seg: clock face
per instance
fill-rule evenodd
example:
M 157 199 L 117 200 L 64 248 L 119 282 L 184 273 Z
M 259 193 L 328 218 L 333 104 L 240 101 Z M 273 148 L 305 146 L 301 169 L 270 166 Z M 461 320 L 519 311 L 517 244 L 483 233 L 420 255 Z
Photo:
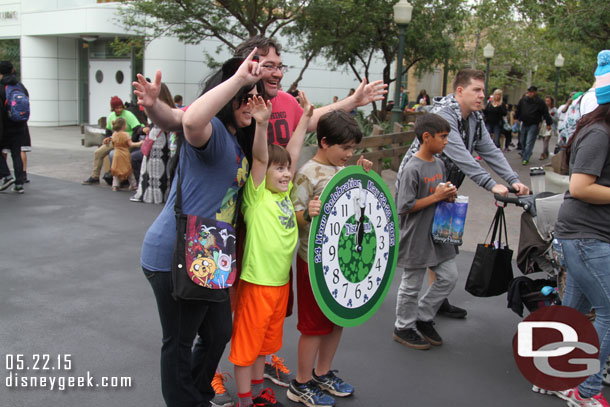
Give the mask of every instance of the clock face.
M 394 202 L 383 179 L 373 171 L 366 173 L 361 166 L 350 166 L 337 173 L 326 186 L 320 197 L 322 206 L 321 215 L 312 218 L 309 240 L 309 270 L 312 288 L 317 301 L 321 309 L 330 320 L 340 326 L 356 326 L 370 318 L 382 303 L 388 291 L 396 265 L 398 246 L 398 222 Z

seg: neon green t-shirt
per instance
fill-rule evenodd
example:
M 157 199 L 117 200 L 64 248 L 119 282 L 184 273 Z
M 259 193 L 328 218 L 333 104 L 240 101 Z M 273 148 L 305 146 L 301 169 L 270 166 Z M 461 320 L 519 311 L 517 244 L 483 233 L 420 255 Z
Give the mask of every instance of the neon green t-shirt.
M 249 176 L 244 187 L 242 209 L 247 228 L 243 261 L 241 275 L 241 279 L 254 284 L 269 286 L 281 286 L 289 282 L 289 272 L 298 238 L 298 233 L 295 214 L 290 195 L 293 186 L 291 181 L 287 192 L 281 193 L 274 193 L 265 188 L 266 178 L 256 189 L 251 176 Z
M 120 117 L 124 118 L 126 122 L 126 131 L 131 139 L 133 129 L 137 127 L 142 125 L 138 120 L 135 115 L 128 110 L 124 109 L 119 117 L 114 111 L 110 114 L 107 120 L 107 129 L 112 131 L 112 125 L 113 121 Z

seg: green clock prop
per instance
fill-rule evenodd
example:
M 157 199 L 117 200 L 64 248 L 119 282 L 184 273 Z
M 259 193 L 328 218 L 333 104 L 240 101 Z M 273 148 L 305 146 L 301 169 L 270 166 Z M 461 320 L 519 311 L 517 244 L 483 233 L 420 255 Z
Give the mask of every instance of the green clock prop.
M 362 324 L 374 314 L 383 301 L 390 286 L 396 265 L 398 248 L 398 221 L 394 201 L 383 179 L 375 171 L 366 172 L 359 166 L 354 165 L 339 171 L 329 182 L 321 194 L 321 213 L 312 220 L 309 238 L 309 274 L 314 295 L 322 311 L 335 324 L 346 327 Z

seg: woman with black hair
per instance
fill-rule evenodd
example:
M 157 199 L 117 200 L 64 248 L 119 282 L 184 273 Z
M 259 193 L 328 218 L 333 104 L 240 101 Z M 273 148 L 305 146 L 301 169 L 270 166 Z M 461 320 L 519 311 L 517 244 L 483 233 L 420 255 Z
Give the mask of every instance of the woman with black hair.
M 152 287 L 157 303 L 163 334 L 163 343 L 161 351 L 161 371 L 162 393 L 168 407 L 199 407 L 208 406 L 215 393 L 211 386 L 216 368 L 232 332 L 231 311 L 228 289 L 209 290 L 210 299 L 189 301 L 172 297 L 171 269 L 176 233 L 176 220 L 174 210 L 178 178 L 181 184 L 182 212 L 235 225 L 235 215 L 238 210 L 238 194 L 247 179 L 249 169 L 248 160 L 238 140 L 246 141 L 252 137 L 251 114 L 247 104 L 249 97 L 258 94 L 257 83 L 261 77 L 260 66 L 253 60 L 254 50 L 245 60 L 233 58 L 223 65 L 223 69 L 210 78 L 202 95 L 185 111 L 171 109 L 171 114 L 180 115 L 184 134 L 178 149 L 177 171 L 180 177 L 174 176 L 169 196 L 164 208 L 146 233 L 142 247 L 141 262 L 144 273 Z M 154 103 L 164 103 L 158 100 L 158 91 L 150 88 L 154 86 L 139 75 L 135 91 L 139 103 L 149 110 Z M 196 350 L 190 351 L 197 333 L 200 338 Z M 154 123 L 157 118 L 149 114 Z

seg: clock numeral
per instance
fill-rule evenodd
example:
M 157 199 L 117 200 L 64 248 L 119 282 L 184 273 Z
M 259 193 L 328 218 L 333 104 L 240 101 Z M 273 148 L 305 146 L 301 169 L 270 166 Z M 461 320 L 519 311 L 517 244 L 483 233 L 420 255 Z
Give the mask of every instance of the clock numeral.
M 369 211 L 369 215 L 372 214 L 372 205 L 369 201 L 368 205 Z
M 375 267 L 377 270 L 378 271 L 382 270 L 381 269 L 380 259 L 378 257 Z
M 339 281 L 339 268 L 338 270 L 337 268 L 333 270 L 333 284 L 337 284 Z
M 343 204 L 342 203 L 341 208 L 342 217 L 347 217 L 348 215 L 348 206 L 347 204 Z
M 330 227 L 331 235 L 340 235 L 341 229 L 339 222 L 334 222 L 330 224 Z
M 377 216 L 377 228 L 381 227 L 382 226 L 381 223 L 381 216 Z
M 367 286 L 367 290 L 369 290 L 369 291 L 373 288 L 373 284 L 372 277 L 370 274 L 368 277 Z
M 343 286 L 345 290 L 344 291 L 344 298 L 346 298 L 348 289 L 348 283 L 345 283 L 341 286 Z
M 385 246 L 384 240 L 384 236 L 382 235 L 380 235 L 380 245 L 379 250 L 383 250 Z
M 329 255 L 333 257 L 329 260 L 331 261 L 334 261 L 336 256 L 336 250 L 335 246 L 329 246 Z
M 355 291 L 355 298 L 358 299 L 361 297 L 362 293 L 359 286 L 361 285 L 359 283 L 357 286 L 356 284 Z

